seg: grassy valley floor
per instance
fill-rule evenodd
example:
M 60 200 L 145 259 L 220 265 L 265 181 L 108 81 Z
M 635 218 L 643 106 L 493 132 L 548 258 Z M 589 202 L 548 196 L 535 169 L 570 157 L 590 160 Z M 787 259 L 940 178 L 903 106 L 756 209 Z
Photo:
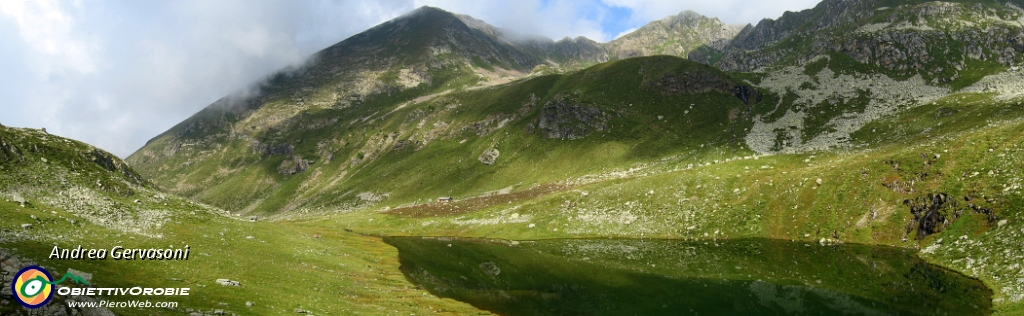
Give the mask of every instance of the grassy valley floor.
M 111 309 L 120 315 L 184 315 L 193 312 L 216 314 L 218 310 L 230 315 L 272 315 L 295 314 L 299 309 L 314 315 L 464 315 L 481 313 L 467 304 L 449 299 L 440 299 L 410 284 L 400 273 L 397 250 L 376 238 L 293 223 L 250 222 L 203 211 L 181 214 L 162 227 L 158 238 L 116 232 L 90 224 L 71 224 L 68 220 L 78 218 L 59 209 L 35 205 L 23 208 L 16 203 L 0 201 L 0 211 L 3 215 L 0 250 L 22 264 L 39 264 L 58 277 L 70 268 L 92 274 L 92 285 L 96 287 L 191 287 L 190 296 L 140 297 L 154 302 L 167 301 L 178 302 L 178 309 Z M 128 248 L 182 248 L 188 244 L 191 250 L 188 261 L 63 260 L 47 260 L 54 245 L 71 248 L 76 247 L 104 249 L 119 245 Z M 6 296 L 6 304 L 0 306 L 0 314 L 11 315 L 23 310 Z M 239 282 L 240 286 L 225 286 L 214 283 L 218 279 L 228 279 Z M 112 301 L 127 301 L 138 297 L 106 297 Z M 22 229 L 21 223 L 32 223 L 32 228 Z
M 980 126 L 953 133 L 937 135 L 926 129 L 914 130 L 914 124 L 903 124 L 900 131 L 912 146 L 894 144 L 866 150 L 850 150 L 831 153 L 761 156 L 733 156 L 724 151 L 719 159 L 703 161 L 664 161 L 597 175 L 575 178 L 510 194 L 468 198 L 446 204 L 407 205 L 303 219 L 295 218 L 305 226 L 391 236 L 455 236 L 521 240 L 605 237 L 685 239 L 698 240 L 762 237 L 829 244 L 837 241 L 921 249 L 919 255 L 927 261 L 978 278 L 994 291 L 994 314 L 1017 315 L 1024 313 L 1024 218 L 1021 184 L 1024 174 L 1023 120 L 1014 119 L 1001 121 L 991 120 Z M 913 214 L 912 209 L 935 210 L 939 223 L 930 227 L 926 213 Z M 914 121 L 904 115 L 873 124 Z M 534 198 L 516 199 L 516 195 L 531 196 L 530 192 L 549 192 Z
M 450 204 L 389 204 L 388 199 L 367 210 L 342 209 L 327 214 L 288 213 L 256 222 L 139 185 L 119 186 L 100 172 L 81 171 L 81 161 L 57 155 L 66 152 L 37 146 L 56 142 L 36 132 L 40 142 L 19 144 L 42 154 L 23 152 L 21 171 L 4 174 L 3 183 L 9 190 L 0 201 L 0 248 L 21 264 L 37 263 L 58 274 L 70 268 L 93 274 L 92 282 L 103 287 L 159 286 L 192 288 L 192 295 L 180 299 L 176 310 L 113 309 L 118 314 L 186 314 L 193 312 L 245 315 L 295 314 L 298 309 L 314 314 L 406 315 L 487 313 L 465 303 L 437 297 L 411 283 L 401 274 L 398 251 L 375 236 L 455 236 L 524 240 L 599 237 L 652 238 L 707 240 L 761 237 L 828 244 L 838 242 L 917 248 L 926 261 L 978 278 L 993 290 L 993 306 L 996 315 L 1018 315 L 1024 312 L 1024 220 L 1022 190 L 1024 179 L 1024 120 L 1019 119 L 1020 103 L 972 108 L 965 104 L 950 118 L 929 115 L 945 104 L 940 101 L 868 124 L 852 141 L 873 143 L 872 148 L 798 154 L 760 155 L 727 149 L 712 149 L 702 156 L 671 157 L 624 168 L 530 186 L 513 187 L 477 197 L 458 197 Z M 151 248 L 190 247 L 192 254 L 188 261 L 62 261 L 46 259 L 54 244 L 62 247 L 109 248 L 113 246 Z M 116 190 L 82 191 L 98 176 Z M 216 279 L 239 281 L 239 287 L 217 285 Z M 5 315 L 20 310 L 8 302 L 0 308 Z M 134 187 L 134 195 L 123 193 Z

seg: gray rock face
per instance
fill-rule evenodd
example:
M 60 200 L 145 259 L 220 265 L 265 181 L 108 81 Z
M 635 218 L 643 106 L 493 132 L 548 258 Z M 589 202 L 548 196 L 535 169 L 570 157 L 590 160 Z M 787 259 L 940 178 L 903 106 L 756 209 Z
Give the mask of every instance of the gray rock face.
M 490 261 L 482 262 L 479 266 L 480 268 L 484 273 L 493 277 L 497 277 L 501 273 L 500 269 L 495 263 Z
M 480 162 L 486 165 L 491 165 L 495 163 L 500 153 L 497 149 L 492 148 L 483 152 L 478 158 Z
M 303 159 L 302 157 L 297 155 L 293 155 L 291 159 L 285 159 L 278 168 L 278 172 L 284 175 L 292 175 L 300 173 L 310 168 L 311 165 L 316 162 L 313 160 Z
M 0 137 L 0 162 L 17 161 L 23 161 L 23 157 L 18 147 L 11 143 L 7 140 Z M 1 128 L 6 130 L 6 127 L 0 127 Z
M 862 63 L 876 65 L 890 70 L 923 72 L 926 77 L 935 78 L 935 83 L 955 80 L 970 60 L 993 62 L 1008 66 L 1024 59 L 1024 34 L 1021 21 L 1024 13 L 1010 5 L 992 7 L 969 3 L 935 2 L 905 4 L 894 8 L 881 7 L 881 0 L 825 0 L 812 9 L 794 13 L 789 11 L 777 20 L 766 19 L 740 32 L 723 51 L 724 55 L 714 64 L 719 68 L 732 71 L 752 71 L 775 63 L 795 55 L 798 61 L 803 61 L 823 53 L 838 52 L 845 54 Z
M 294 150 L 294 146 L 287 144 L 268 144 L 255 140 L 253 140 L 250 144 L 253 154 L 266 155 L 289 155 L 293 154 Z
M 407 148 L 412 144 L 414 144 L 414 140 L 398 140 L 393 147 L 394 152 L 395 151 L 399 151 L 403 150 Z
M 136 173 L 126 164 L 112 154 L 97 148 L 94 148 L 90 151 L 80 153 L 82 156 L 109 171 L 122 174 L 127 180 L 139 185 L 145 185 L 146 181 L 140 175 Z M 116 192 L 129 197 L 135 193 L 129 188 L 125 187 L 123 192 Z M 113 188 L 114 190 L 118 190 L 120 188 Z
M 607 129 L 607 116 L 597 107 L 592 105 L 571 103 L 562 98 L 547 102 L 541 111 L 537 126 L 548 138 L 563 139 L 573 140 L 585 137 L 596 131 L 603 131 Z

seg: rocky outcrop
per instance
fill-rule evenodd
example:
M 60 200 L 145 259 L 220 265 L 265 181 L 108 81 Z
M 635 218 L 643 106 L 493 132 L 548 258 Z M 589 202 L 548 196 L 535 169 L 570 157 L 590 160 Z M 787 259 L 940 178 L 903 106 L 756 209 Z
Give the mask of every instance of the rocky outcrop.
M 479 267 L 484 273 L 492 277 L 496 277 L 500 275 L 501 271 L 497 264 L 491 261 L 487 261 L 480 264 Z
M 725 78 L 719 74 L 703 69 L 694 69 L 690 71 L 680 72 L 667 72 L 657 79 L 647 82 L 648 86 L 663 94 L 668 95 L 696 94 L 714 91 L 730 94 L 743 101 L 744 104 L 749 105 L 759 103 L 763 97 L 759 90 L 750 86 L 737 84 Z
M 789 102 L 778 101 L 771 115 L 757 115 L 753 117 L 754 124 L 745 138 L 749 148 L 760 153 L 789 153 L 813 150 L 823 150 L 850 145 L 851 134 L 873 121 L 894 114 L 902 108 L 925 104 L 949 93 L 950 89 L 928 85 L 920 75 L 904 80 L 898 80 L 881 74 L 859 73 L 843 74 L 826 67 L 809 76 L 809 65 L 778 68 L 768 73 L 757 86 L 767 93 L 792 98 Z M 850 109 L 840 112 L 819 110 L 831 106 L 840 106 Z M 808 129 L 807 122 L 825 122 L 824 126 Z M 829 56 L 819 56 L 809 63 L 829 61 Z
M 292 155 L 291 159 L 286 159 L 280 164 L 278 168 L 278 172 L 286 176 L 300 173 L 310 168 L 310 166 L 316 162 L 313 160 L 304 159 L 298 155 Z
M 17 161 L 19 162 L 23 160 L 20 151 L 17 146 L 0 137 L 0 164 Z
M 921 72 L 938 82 L 946 82 L 957 79 L 960 71 L 972 60 L 991 62 L 1008 66 L 1021 61 L 1024 51 L 1023 12 L 1010 5 L 993 7 L 967 3 L 939 2 L 909 3 L 892 8 L 880 6 L 880 0 L 825 0 L 814 8 L 794 13 L 788 12 L 776 20 L 766 19 L 740 32 L 724 50 L 722 58 L 714 64 L 721 69 L 733 71 L 752 71 L 795 57 L 799 62 L 824 53 L 837 52 L 848 55 L 858 61 L 892 70 Z
M 450 13 L 434 8 L 422 7 L 409 15 L 406 19 L 411 20 L 405 23 L 414 24 L 437 23 L 441 21 L 446 21 L 439 36 L 435 37 L 430 46 L 430 50 L 437 53 L 444 52 L 463 57 L 469 60 L 481 60 L 491 65 L 497 65 L 507 69 L 529 72 L 534 66 L 544 63 L 541 59 L 534 55 L 525 52 L 502 38 L 496 37 L 489 32 L 485 32 L 466 24 L 465 19 L 461 19 Z M 421 19 L 427 22 L 416 21 Z
M 713 91 L 717 91 L 729 94 L 740 95 L 738 86 L 732 82 L 710 71 L 694 70 L 695 71 L 677 72 L 667 72 L 657 79 L 648 82 L 648 86 L 666 95 L 696 94 Z M 743 97 L 747 96 L 746 91 L 749 91 L 744 89 Z
M 471 123 L 463 127 L 461 130 L 466 131 L 470 131 L 479 136 L 484 136 L 504 127 L 510 122 L 514 121 L 518 118 L 518 114 L 509 114 L 500 113 L 488 115 L 485 119 Z
M 84 152 L 82 154 L 85 158 L 97 164 L 106 170 L 118 173 L 124 176 L 124 178 L 137 185 L 145 185 L 147 182 L 140 175 L 136 173 L 125 163 L 111 154 L 103 150 L 94 148 L 90 151 Z
M 234 287 L 240 286 L 240 282 L 231 280 L 229 279 L 217 279 L 216 278 L 215 283 L 224 286 L 236 286 Z
M 495 163 L 500 153 L 497 149 L 492 148 L 483 152 L 478 158 L 480 162 L 486 165 L 491 165 Z
M 563 97 L 547 102 L 540 111 L 540 116 L 537 120 L 537 128 L 542 131 L 546 137 L 556 139 L 567 139 L 572 140 L 585 137 L 596 131 L 603 131 L 607 129 L 607 116 L 596 106 L 584 104 L 580 104 L 566 101 Z
M 253 154 L 260 155 L 292 155 L 294 152 L 294 146 L 290 144 L 269 144 L 261 142 L 257 140 L 250 141 L 250 147 Z
M 415 140 L 397 140 L 393 148 L 394 151 L 401 151 L 407 148 L 411 145 L 415 144 Z
M 916 238 L 919 240 L 932 234 L 940 232 L 954 221 L 961 215 L 960 211 L 956 209 L 955 204 L 947 194 L 942 193 L 930 194 L 926 197 L 921 197 L 914 200 L 905 200 L 904 205 L 908 207 L 913 216 L 913 220 L 907 228 L 907 234 L 916 231 Z
M 945 193 L 936 193 L 910 200 L 904 200 L 903 204 L 910 209 L 913 219 L 907 228 L 907 233 L 916 232 L 916 237 L 919 241 L 930 235 L 938 233 L 951 226 L 957 219 L 963 215 L 963 211 L 967 210 L 985 216 L 990 226 L 999 226 L 1000 218 L 990 209 L 978 204 L 991 204 L 986 197 L 979 198 L 969 194 L 963 198 L 967 206 L 961 207 L 958 200 Z

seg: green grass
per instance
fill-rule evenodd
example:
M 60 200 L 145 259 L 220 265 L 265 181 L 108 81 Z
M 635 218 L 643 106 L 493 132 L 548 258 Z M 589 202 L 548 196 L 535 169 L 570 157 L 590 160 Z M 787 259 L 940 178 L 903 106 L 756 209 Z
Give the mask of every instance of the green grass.
M 364 203 L 356 196 L 362 192 L 389 193 L 388 206 L 420 202 L 444 195 L 472 195 L 513 186 L 527 186 L 619 167 L 672 155 L 693 155 L 704 146 L 725 146 L 741 152 L 742 133 L 751 125 L 744 117 L 730 122 L 728 111 L 744 109 L 741 100 L 727 92 L 714 91 L 694 94 L 665 94 L 655 84 L 666 74 L 688 74 L 733 85 L 729 75 L 709 67 L 668 56 L 620 60 L 595 66 L 573 74 L 543 76 L 498 87 L 460 91 L 417 103 L 406 103 L 414 97 L 436 91 L 429 87 L 412 88 L 395 94 L 374 96 L 355 108 L 310 110 L 262 131 L 253 137 L 267 144 L 289 144 L 295 147 L 295 154 L 318 162 L 309 170 L 294 176 L 278 175 L 276 169 L 287 156 L 262 156 L 249 152 L 247 140 L 229 141 L 221 145 L 201 144 L 172 156 L 137 154 L 128 160 L 166 190 L 234 211 L 279 213 L 295 209 L 344 209 Z M 549 139 L 539 130 L 532 134 L 525 131 L 536 128 L 542 108 L 560 102 L 596 107 L 606 116 L 606 128 L 576 140 Z M 497 164 L 487 167 L 475 159 L 488 148 L 497 148 L 501 153 Z M 346 144 L 331 148 L 336 159 L 328 163 L 317 146 L 322 142 Z M 397 140 L 430 141 L 426 146 L 415 145 L 403 151 L 391 150 Z M 160 139 L 140 152 L 153 152 L 173 143 Z M 487 121 L 486 131 L 463 129 Z M 503 128 L 497 128 L 498 120 L 509 120 Z
M 0 127 L 0 141 L 3 145 L 4 160 L 0 162 L 0 249 L 3 253 L 20 259 L 22 263 L 35 262 L 57 275 L 70 268 L 93 274 L 91 285 L 106 287 L 191 287 L 190 296 L 147 298 L 153 301 L 173 301 L 179 303 L 179 309 L 114 309 L 119 314 L 180 315 L 188 309 L 207 312 L 220 309 L 239 315 L 289 314 L 300 308 L 319 314 L 355 314 L 374 315 L 396 311 L 424 314 L 464 314 L 476 311 L 464 303 L 436 298 L 408 283 L 398 271 L 397 251 L 376 238 L 294 222 L 249 222 L 216 209 L 154 190 L 145 182 L 133 182 L 134 173 L 130 168 L 109 170 L 87 158 L 94 150 L 87 145 L 34 130 Z M 130 248 L 191 248 L 191 254 L 186 261 L 58 260 L 48 258 L 54 244 L 64 248 L 110 249 L 115 246 Z M 241 287 L 224 287 L 213 282 L 221 277 L 241 282 Z M 97 183 L 118 183 L 129 190 L 103 190 Z M 0 313 L 5 314 L 21 311 L 17 304 L 0 305 Z M 115 301 L 132 299 L 123 297 L 109 297 Z M 114 156 L 113 164 L 124 164 Z M 24 206 L 16 201 L 19 197 L 25 200 Z M 256 303 L 254 307 L 245 307 L 249 301 Z M 53 304 L 64 304 L 59 297 Z
M 172 222 L 161 228 L 162 239 L 115 232 L 88 224 L 71 225 L 64 219 L 77 217 L 62 210 L 45 207 L 21 208 L 10 202 L 0 202 L 0 210 L 5 214 L 0 229 L 7 231 L 22 231 L 18 224 L 27 221 L 35 225 L 29 233 L 38 239 L 0 243 L 0 248 L 11 250 L 20 257 L 32 259 L 51 271 L 58 272 L 71 268 L 93 274 L 91 285 L 105 287 L 191 287 L 190 296 L 147 298 L 153 301 L 176 301 L 180 307 L 176 310 L 148 309 L 113 309 L 120 314 L 179 315 L 187 309 L 206 311 L 221 309 L 239 315 L 291 314 L 296 309 L 304 309 L 316 314 L 376 315 L 396 310 L 420 314 L 463 314 L 474 310 L 465 304 L 430 296 L 408 283 L 398 271 L 397 252 L 375 238 L 350 233 L 322 230 L 294 223 L 248 222 L 202 211 L 193 216 L 182 208 Z M 191 254 L 188 261 L 116 261 L 112 259 L 63 261 L 46 259 L 54 244 L 64 247 L 108 248 L 119 245 L 124 247 L 157 248 L 190 246 Z M 221 277 L 241 282 L 241 287 L 224 287 L 213 282 Z M 133 298 L 111 297 L 110 300 L 128 300 Z M 40 220 L 31 220 L 28 215 L 36 215 Z M 250 300 L 255 306 L 245 307 Z M 319 233 L 323 238 L 312 238 Z
M 1024 256 L 1013 244 L 1020 236 L 1021 183 L 1024 158 L 1020 146 L 1024 141 L 1016 131 L 1023 127 L 1016 102 L 991 103 L 986 95 L 957 95 L 906 111 L 891 120 L 910 122 L 898 135 L 881 134 L 872 149 L 810 154 L 765 156 L 754 159 L 718 149 L 718 156 L 696 155 L 642 166 L 639 170 L 559 191 L 538 198 L 492 205 L 477 210 L 424 218 L 368 212 L 362 212 L 312 219 L 328 227 L 386 235 L 423 236 L 459 236 L 527 240 L 570 237 L 630 237 L 694 239 L 767 237 L 777 239 L 809 241 L 832 239 L 833 231 L 845 242 L 925 248 L 941 238 L 949 242 L 965 235 L 980 244 L 967 244 L 936 255 L 925 254 L 927 260 L 980 279 L 996 292 L 996 312 L 1011 314 L 1021 306 L 1011 298 L 1023 289 L 1003 289 L 1022 273 L 1006 267 Z M 962 213 L 938 234 L 918 241 L 915 231 L 906 231 L 913 217 L 903 202 L 939 193 L 949 194 L 956 201 L 950 210 Z M 1000 219 L 1008 219 L 1007 226 L 996 229 L 996 223 L 969 208 L 963 197 L 971 197 L 974 206 L 991 210 Z M 935 108 L 959 106 L 960 112 L 944 119 L 941 129 L 933 121 Z M 966 259 L 987 260 L 988 264 L 966 268 Z M 929 133 L 916 132 L 911 126 L 934 126 Z M 871 131 L 872 124 L 861 131 Z M 727 157 L 740 158 L 726 162 Z

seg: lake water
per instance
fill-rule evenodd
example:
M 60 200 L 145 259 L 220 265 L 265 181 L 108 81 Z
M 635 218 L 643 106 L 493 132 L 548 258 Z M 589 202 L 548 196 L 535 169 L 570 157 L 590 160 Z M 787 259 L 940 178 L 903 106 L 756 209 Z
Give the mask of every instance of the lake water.
M 818 244 L 761 239 L 696 242 L 668 240 L 588 239 L 550 240 L 513 244 L 507 241 L 471 239 L 410 237 L 386 237 L 384 241 L 399 249 L 402 271 L 410 281 L 438 296 L 460 300 L 501 315 L 988 315 L 991 310 L 991 291 L 978 281 L 924 262 L 908 249 L 861 245 L 822 246 Z

